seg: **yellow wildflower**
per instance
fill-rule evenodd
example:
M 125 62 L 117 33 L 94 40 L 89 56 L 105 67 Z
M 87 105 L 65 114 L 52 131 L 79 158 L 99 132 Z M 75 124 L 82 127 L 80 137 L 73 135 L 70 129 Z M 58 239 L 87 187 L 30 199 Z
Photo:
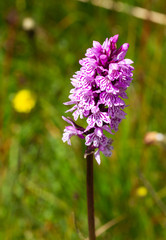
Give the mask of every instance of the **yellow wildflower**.
M 140 186 L 142 187 L 137 188 L 136 193 L 137 196 L 141 197 L 145 197 L 147 194 L 147 188 L 144 187 L 144 186 Z
M 28 89 L 24 89 L 22 90 L 21 90 L 17 93 L 16 94 L 12 101 L 14 109 L 18 112 L 23 113 L 29 113 L 34 107 L 36 103 L 36 98 L 33 93 L 29 90 Z

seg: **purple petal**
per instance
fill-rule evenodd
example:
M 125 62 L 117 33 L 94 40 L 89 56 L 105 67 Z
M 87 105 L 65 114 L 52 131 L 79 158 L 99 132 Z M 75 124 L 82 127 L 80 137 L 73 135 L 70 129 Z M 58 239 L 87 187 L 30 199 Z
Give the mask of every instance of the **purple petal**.
M 102 46 L 101 45 L 98 41 L 93 41 L 93 47 L 99 49 L 97 50 L 101 50 Z

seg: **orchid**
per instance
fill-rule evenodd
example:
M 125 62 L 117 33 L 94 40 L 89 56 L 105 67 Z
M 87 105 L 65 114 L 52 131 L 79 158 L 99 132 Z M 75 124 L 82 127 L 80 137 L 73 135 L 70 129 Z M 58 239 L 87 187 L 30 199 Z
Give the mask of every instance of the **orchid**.
M 118 129 L 119 123 L 126 117 L 126 113 L 123 111 L 126 105 L 123 99 L 127 98 L 126 91 L 132 80 L 133 73 L 131 72 L 135 69 L 130 65 L 133 63 L 130 59 L 124 59 L 130 44 L 124 43 L 121 47 L 117 48 L 118 35 L 114 36 L 106 39 L 102 45 L 98 41 L 93 41 L 93 47 L 87 49 L 85 57 L 79 61 L 81 66 L 80 70 L 75 73 L 71 79 L 71 83 L 74 88 L 70 90 L 69 101 L 64 104 L 69 105 L 75 105 L 66 112 L 71 112 L 75 121 L 80 117 L 81 119 L 85 118 L 88 126 L 85 128 L 79 126 L 72 120 L 64 117 L 62 118 L 72 126 L 65 127 L 65 128 L 62 140 L 71 145 L 70 139 L 74 134 L 81 138 L 85 138 L 85 144 L 87 148 L 85 156 L 89 154 L 94 153 L 95 158 L 100 165 L 100 151 L 106 156 L 111 156 L 113 138 L 106 138 L 104 131 L 106 131 L 113 135 Z

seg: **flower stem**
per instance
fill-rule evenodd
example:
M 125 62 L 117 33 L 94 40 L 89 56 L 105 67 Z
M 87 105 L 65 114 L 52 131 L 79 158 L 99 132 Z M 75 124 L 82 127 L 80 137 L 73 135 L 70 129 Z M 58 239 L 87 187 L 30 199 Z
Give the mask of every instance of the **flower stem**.
M 94 240 L 96 239 L 95 234 L 94 214 L 94 199 L 93 182 L 93 154 L 89 154 L 91 155 L 87 155 L 86 160 L 87 158 L 87 201 L 88 219 L 89 236 L 89 240 Z

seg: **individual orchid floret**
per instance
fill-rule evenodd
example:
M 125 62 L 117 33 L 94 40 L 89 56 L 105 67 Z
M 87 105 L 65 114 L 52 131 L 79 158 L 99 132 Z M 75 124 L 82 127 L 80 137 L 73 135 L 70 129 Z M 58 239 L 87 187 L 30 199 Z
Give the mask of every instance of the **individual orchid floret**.
M 100 151 L 106 156 L 111 156 L 112 146 L 112 138 L 107 138 L 105 135 L 105 131 L 113 135 L 118 129 L 119 123 L 125 118 L 126 114 L 123 110 L 127 107 L 123 99 L 127 99 L 126 91 L 132 80 L 133 75 L 132 71 L 135 69 L 130 65 L 134 62 L 125 58 L 129 45 L 128 43 L 124 43 L 121 47 L 117 48 L 118 34 L 109 39 L 107 38 L 102 45 L 98 41 L 93 41 L 93 44 L 92 48 L 88 48 L 84 58 L 79 61 L 81 66 L 80 70 L 75 73 L 71 79 L 71 82 L 74 88 L 71 89 L 69 97 L 70 101 L 64 104 L 74 106 L 66 112 L 72 112 L 75 122 L 79 118 L 86 119 L 87 125 L 83 128 L 79 126 L 70 118 L 63 118 L 71 125 L 64 128 L 63 141 L 71 145 L 70 139 L 74 134 L 81 138 L 85 138 L 85 144 L 87 147 L 85 154 L 85 156 L 93 153 L 98 163 L 100 163 Z
M 94 132 L 89 134 L 85 137 L 86 142 L 85 143 L 86 146 L 90 146 L 90 147 L 92 150 L 98 148 L 98 149 L 94 154 L 95 157 L 99 165 L 100 163 L 100 151 L 103 152 L 104 155 L 108 157 L 109 156 L 111 156 L 111 151 L 109 151 L 113 149 L 113 147 L 111 145 L 113 141 L 111 138 L 109 139 L 103 134 L 103 130 L 104 129 L 96 127 L 98 128 L 95 128 Z
M 83 139 L 84 138 L 86 138 L 83 135 L 83 133 L 85 129 L 81 127 L 76 124 L 75 124 L 73 120 L 69 118 L 62 117 L 64 120 L 70 124 L 72 125 L 70 126 L 65 127 L 62 139 L 64 141 L 62 142 L 67 142 L 70 146 L 71 144 L 70 138 L 75 135 L 76 136 L 77 136 Z

